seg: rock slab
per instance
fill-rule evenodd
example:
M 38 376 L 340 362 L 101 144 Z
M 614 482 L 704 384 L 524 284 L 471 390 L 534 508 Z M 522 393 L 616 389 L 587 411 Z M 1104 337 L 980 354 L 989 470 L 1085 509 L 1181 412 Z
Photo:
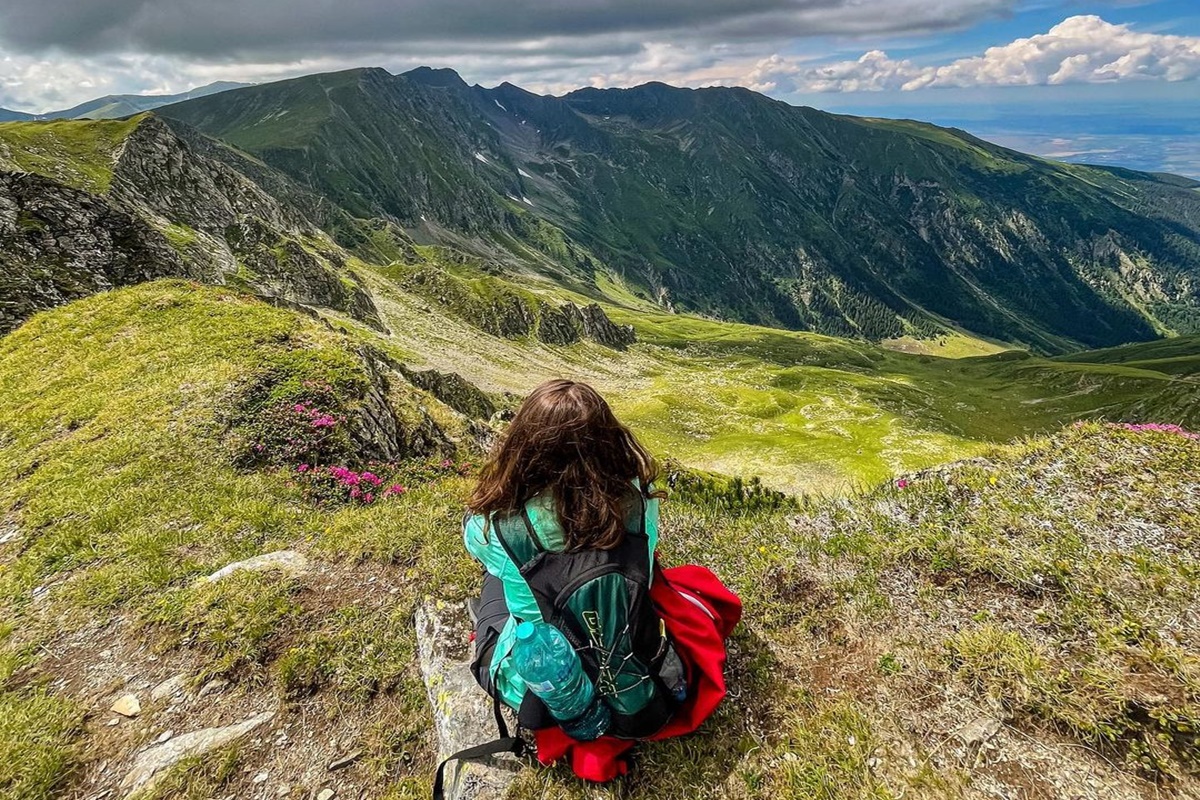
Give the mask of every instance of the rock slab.
M 298 552 L 290 550 L 286 551 L 278 551 L 261 555 L 227 565 L 201 580 L 208 582 L 216 582 L 238 571 L 260 571 L 276 570 L 293 577 L 301 576 L 306 572 L 308 564 L 306 557 Z
M 430 602 L 418 608 L 415 620 L 418 645 L 419 664 L 433 711 L 438 744 L 438 759 L 443 759 L 460 750 L 494 740 L 498 735 L 492 713 L 491 700 L 477 684 L 469 669 L 469 662 L 453 652 L 454 645 L 465 641 L 464 625 L 452 625 L 454 615 L 466 616 L 461 610 L 439 610 Z M 510 756 L 499 756 L 488 760 L 453 762 L 447 767 L 446 796 L 449 800 L 501 800 L 521 767 L 521 762 Z
M 151 746 L 137 755 L 132 768 L 123 779 L 121 787 L 129 798 L 139 791 L 149 787 L 169 768 L 183 759 L 202 755 L 234 742 L 260 726 L 270 721 L 275 715 L 275 711 L 267 711 L 230 726 L 198 730 L 172 738 L 164 743 Z

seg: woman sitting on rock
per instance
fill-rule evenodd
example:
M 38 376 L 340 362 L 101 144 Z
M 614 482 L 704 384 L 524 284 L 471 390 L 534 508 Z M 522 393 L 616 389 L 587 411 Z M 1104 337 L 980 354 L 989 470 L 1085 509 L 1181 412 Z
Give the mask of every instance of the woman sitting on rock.
M 490 458 L 469 501 L 463 536 L 468 550 L 486 569 L 482 594 L 476 606 L 474 673 L 484 689 L 499 702 L 515 710 L 521 726 L 536 732 L 539 760 L 546 764 L 568 754 L 576 773 L 585 778 L 602 782 L 626 771 L 622 754 L 637 740 L 663 738 L 693 731 L 724 697 L 724 641 L 740 616 L 741 604 L 707 569 L 693 566 L 662 570 L 656 560 L 660 490 L 654 461 L 596 391 L 583 383 L 555 379 L 536 388 L 522 404 Z

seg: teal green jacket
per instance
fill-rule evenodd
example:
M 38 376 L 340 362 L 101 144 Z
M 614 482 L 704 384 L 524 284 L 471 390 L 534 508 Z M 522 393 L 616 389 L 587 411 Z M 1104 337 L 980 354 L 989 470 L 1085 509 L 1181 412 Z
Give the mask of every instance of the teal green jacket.
M 467 550 L 493 575 L 502 580 L 507 605 L 510 615 L 497 641 L 490 665 L 492 681 L 505 705 L 518 710 L 526 692 L 525 683 L 516 672 L 510 657 L 515 637 L 515 626 L 522 621 L 540 621 L 542 617 L 533 594 L 495 535 L 485 535 L 484 517 L 476 515 L 467 518 L 464 524 L 464 539 Z M 550 497 L 536 497 L 526 503 L 526 508 L 538 539 L 546 550 L 560 553 L 564 548 L 564 534 Z M 658 533 L 659 499 L 651 497 L 646 501 L 645 528 L 649 542 L 649 550 L 652 560 L 657 545 Z

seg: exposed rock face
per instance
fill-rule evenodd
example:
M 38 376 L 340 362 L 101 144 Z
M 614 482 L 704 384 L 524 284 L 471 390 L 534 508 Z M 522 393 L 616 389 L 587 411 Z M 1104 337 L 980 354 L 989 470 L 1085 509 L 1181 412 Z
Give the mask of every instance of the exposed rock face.
M 308 564 L 306 557 L 299 552 L 288 550 L 267 553 L 227 565 L 201 580 L 205 582 L 217 582 L 239 571 L 261 572 L 266 571 L 278 571 L 292 577 L 297 577 L 307 572 Z
M 495 336 L 516 339 L 532 336 L 547 344 L 568 345 L 587 339 L 611 347 L 622 349 L 635 342 L 633 327 L 615 325 L 595 302 L 582 308 L 572 303 L 557 305 L 521 291 L 493 286 L 482 288 L 473 287 L 446 271 L 433 267 L 411 267 L 398 281 L 404 288 L 436 302 L 471 324 Z M 451 261 L 455 255 L 455 250 L 445 249 L 440 258 Z
M 418 609 L 415 620 L 420 667 L 433 711 L 438 743 L 438 758 L 443 759 L 460 750 L 493 740 L 497 735 L 490 699 L 480 688 L 469 671 L 467 654 L 453 651 L 453 643 L 465 641 L 465 615 L 460 613 L 457 628 L 451 620 L 451 614 L 428 603 Z M 501 800 L 520 769 L 520 762 L 509 756 L 482 761 L 451 762 L 447 767 L 446 796 L 452 800 Z
M 357 281 L 357 276 L 347 270 L 337 270 L 341 265 L 341 257 L 332 250 L 322 254 L 308 250 L 296 239 L 282 234 L 257 217 L 243 217 L 227 226 L 223 232 L 224 238 L 236 259 L 250 271 L 249 281 L 257 290 L 303 303 L 342 310 L 378 329 L 384 328 L 374 303 Z
M 290 213 L 253 182 L 229 168 L 195 153 L 158 118 L 151 116 L 143 120 L 127 138 L 114 170 L 110 194 L 115 202 L 144 207 L 151 212 L 175 223 L 216 235 L 241 218 L 252 217 L 283 232 L 298 233 L 303 225 L 299 214 Z
M 406 408 L 412 405 L 398 397 L 400 387 L 395 384 L 407 384 L 401 368 L 379 352 L 366 348 L 362 354 L 369 378 L 369 385 L 353 419 L 352 436 L 362 455 L 369 459 L 391 461 L 414 456 L 420 457 L 452 452 L 455 448 L 454 442 L 424 408 Z
M 161 234 L 142 220 L 113 205 L 108 199 L 77 190 L 37 175 L 6 172 L 0 174 L 0 335 L 15 327 L 32 313 L 104 290 L 163 277 L 217 278 L 184 261 Z
M 488 420 L 497 410 L 491 400 L 477 387 L 456 373 L 444 373 L 434 370 L 414 371 L 400 366 L 401 371 L 412 384 L 430 393 L 439 400 L 460 413 L 473 419 Z
M 549 344 L 570 344 L 586 339 L 617 349 L 623 349 L 635 341 L 634 331 L 631 326 L 618 326 L 610 320 L 597 303 L 582 308 L 569 303 L 558 308 L 543 302 L 539 308 L 537 335 L 540 340 Z
M 346 268 L 343 251 L 300 212 L 278 201 L 252 180 L 223 163 L 195 152 L 157 117 L 143 118 L 119 146 L 108 190 L 101 196 L 68 187 L 52 178 L 22 173 L 3 173 L 0 184 L 0 333 L 10 330 L 35 311 L 106 289 L 162 277 L 185 277 L 214 283 L 236 280 L 260 292 L 295 302 L 338 309 L 382 330 L 377 308 L 354 274 Z
M 224 727 L 204 729 L 181 735 L 142 751 L 136 758 L 132 768 L 122 781 L 121 788 L 131 797 L 140 790 L 148 790 L 166 770 L 183 759 L 200 756 L 236 741 L 260 726 L 268 722 L 276 715 L 274 711 L 261 713 L 236 724 Z

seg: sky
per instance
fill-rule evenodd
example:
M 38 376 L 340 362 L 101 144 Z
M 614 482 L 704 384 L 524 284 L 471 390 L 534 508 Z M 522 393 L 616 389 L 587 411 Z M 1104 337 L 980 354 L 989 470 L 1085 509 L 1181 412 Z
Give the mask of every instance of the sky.
M 397 73 L 421 65 L 455 68 L 467 81 L 491 86 L 506 80 L 537 92 L 558 94 L 583 86 L 628 86 L 654 80 L 685 86 L 742 85 L 790 103 L 867 116 L 905 117 L 960 127 L 1003 145 L 1056 158 L 1174 172 L 1200 178 L 1200 0 L 584 0 L 0 0 L 0 107 L 40 113 L 111 93 L 173 93 L 218 80 L 257 82 L 357 66 L 381 66 Z

